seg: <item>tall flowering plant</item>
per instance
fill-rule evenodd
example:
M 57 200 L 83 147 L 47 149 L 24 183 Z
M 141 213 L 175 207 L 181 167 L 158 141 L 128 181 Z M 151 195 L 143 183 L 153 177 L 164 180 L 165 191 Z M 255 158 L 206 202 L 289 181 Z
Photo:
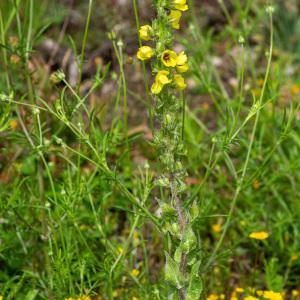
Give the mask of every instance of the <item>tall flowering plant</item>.
M 167 289 L 168 299 L 193 300 L 199 299 L 202 291 L 202 282 L 199 274 L 200 262 L 199 239 L 194 232 L 193 225 L 199 213 L 196 203 L 186 207 L 184 201 L 186 190 L 185 180 L 186 172 L 182 161 L 186 151 L 183 139 L 183 115 L 184 105 L 179 94 L 187 87 L 183 74 L 189 70 L 188 58 L 184 51 L 177 53 L 173 50 L 174 30 L 180 29 L 180 20 L 183 13 L 189 9 L 186 0 L 152 0 L 157 12 L 157 16 L 151 24 L 140 26 L 139 35 L 144 44 L 138 49 L 137 58 L 142 61 L 150 61 L 153 75 L 153 83 L 151 89 L 155 105 L 155 116 L 159 125 L 154 134 L 154 143 L 158 152 L 161 172 L 155 183 L 163 190 L 163 196 L 158 201 L 161 211 L 161 220 L 164 229 L 165 247 L 165 281 Z

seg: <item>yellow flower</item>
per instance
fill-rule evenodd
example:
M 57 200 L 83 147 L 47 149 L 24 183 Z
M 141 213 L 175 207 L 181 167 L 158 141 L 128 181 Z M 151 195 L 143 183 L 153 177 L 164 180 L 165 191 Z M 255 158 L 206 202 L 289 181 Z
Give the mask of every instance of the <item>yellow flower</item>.
M 184 90 L 186 87 L 187 86 L 184 79 L 181 75 L 176 74 L 175 76 L 174 74 L 174 79 L 177 89 L 182 90 Z
M 80 296 L 76 299 L 79 300 L 90 300 L 92 299 L 88 296 L 84 295 Z
M 154 55 L 154 51 L 151 47 L 147 46 L 143 46 L 141 47 L 140 47 L 137 53 L 137 55 L 138 59 L 143 60 L 141 61 L 146 60 L 152 58 Z
M 295 289 L 292 290 L 292 295 L 293 297 L 297 297 L 299 295 L 299 291 Z
M 265 299 L 274 300 L 283 300 L 283 298 L 281 294 L 282 293 L 278 293 L 271 291 L 264 291 L 263 296 Z
M 165 85 L 171 82 L 172 81 L 168 78 L 169 72 L 170 71 L 166 71 L 162 70 L 163 71 L 159 71 L 156 76 L 155 81 L 151 88 L 151 92 L 154 94 L 159 94 L 162 90 L 164 86 Z
M 3 296 L 0 296 L 0 300 L 3 300 Z
M 188 60 L 187 56 L 183 50 L 177 57 L 176 68 L 177 72 L 182 73 L 187 72 L 189 68 L 188 64 Z
M 240 287 L 238 287 L 235 289 L 236 293 L 243 293 L 244 291 L 244 289 Z
M 69 297 L 64 300 L 74 300 L 74 298 L 73 297 Z M 0 300 L 2 300 L 1 297 Z
M 263 296 L 264 292 L 265 291 L 259 290 L 257 290 L 256 293 L 259 297 Z
M 258 300 L 259 298 L 252 296 L 247 296 L 243 299 L 246 300 Z
M 268 238 L 269 237 L 269 233 L 262 231 L 260 232 L 252 232 L 249 236 L 250 238 L 259 240 L 263 240 Z
M 176 64 L 179 65 L 183 65 L 187 63 L 188 61 L 187 55 L 186 55 L 184 51 L 182 51 L 182 53 L 181 51 L 177 57 L 177 59 Z
M 218 300 L 219 296 L 216 294 L 210 294 L 207 298 L 207 300 Z
M 220 297 L 218 297 L 222 300 L 226 299 L 225 298 L 225 294 L 220 294 Z
M 139 300 L 139 298 L 138 298 L 134 296 L 133 298 L 132 296 L 132 300 Z
M 185 11 L 188 10 L 188 5 L 186 4 L 186 0 L 173 0 L 173 4 L 175 8 L 176 9 L 181 11 Z
M 295 83 L 293 86 L 292 84 L 291 91 L 292 95 L 298 95 L 300 91 L 300 89 Z
M 221 230 L 221 225 L 219 224 L 216 224 L 212 225 L 212 231 L 215 233 L 219 233 Z
M 131 274 L 133 277 L 137 277 L 140 273 L 141 272 L 137 269 L 133 269 L 131 272 Z
M 182 15 L 181 11 L 177 10 L 171 10 L 170 13 L 170 19 L 172 28 L 176 29 L 180 29 L 180 20 L 182 16 Z
M 152 27 L 149 25 L 144 25 L 140 27 L 139 31 L 139 35 L 141 39 L 147 41 L 151 40 L 152 34 Z
M 161 60 L 165 66 L 170 67 L 175 67 L 177 64 L 177 56 L 176 52 L 175 52 L 171 50 L 166 50 L 162 53 L 161 58 Z

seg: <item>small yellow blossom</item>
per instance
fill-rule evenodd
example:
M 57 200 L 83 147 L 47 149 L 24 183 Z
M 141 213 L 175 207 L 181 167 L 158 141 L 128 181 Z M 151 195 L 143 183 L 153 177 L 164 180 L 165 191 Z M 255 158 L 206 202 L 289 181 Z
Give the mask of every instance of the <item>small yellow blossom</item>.
M 259 290 L 257 290 L 256 293 L 259 297 L 263 296 L 264 292 L 265 291 Z
M 264 291 L 263 296 L 265 299 L 274 300 L 283 300 L 283 298 L 281 294 L 282 293 L 279 293 L 271 291 Z
M 187 86 L 184 79 L 181 75 L 176 74 L 175 76 L 174 74 L 174 79 L 176 86 L 178 90 L 184 90 Z
M 168 67 L 175 67 L 177 64 L 177 56 L 176 52 L 175 52 L 171 50 L 166 50 L 162 53 L 161 58 L 161 60 L 164 65 Z
M 18 122 L 15 120 L 11 120 L 9 124 L 11 129 L 14 131 L 18 128 Z
M 255 190 L 259 189 L 261 184 L 260 183 L 258 180 L 254 180 L 252 183 L 252 185 Z
M 80 296 L 76 299 L 79 300 L 90 300 L 92 299 L 88 296 L 84 295 Z
M 74 298 L 73 297 L 69 297 L 64 300 L 74 300 Z M 0 300 L 2 300 L 1 297 Z
M 235 295 L 234 295 L 230 297 L 230 300 L 238 300 L 238 297 Z
M 172 81 L 168 78 L 169 72 L 167 71 L 161 70 L 163 71 L 159 71 L 156 76 L 155 81 L 151 88 L 151 92 L 154 94 L 159 94 L 162 90 L 164 86 L 165 85 L 171 82 Z
M 264 240 L 268 238 L 269 237 L 269 233 L 262 231 L 260 232 L 252 232 L 249 236 L 250 238 L 260 240 Z
M 299 295 L 299 291 L 295 289 L 292 290 L 292 295 L 293 297 L 297 297 Z
M 182 65 L 186 64 L 188 60 L 187 56 L 183 50 L 182 53 L 181 51 L 177 57 L 177 59 L 176 64 L 178 65 Z
M 149 25 L 144 25 L 140 27 L 139 31 L 139 35 L 141 39 L 147 41 L 151 40 L 152 36 L 152 31 L 153 31 L 151 26 Z
M 185 11 L 188 10 L 188 5 L 186 4 L 186 0 L 173 0 L 173 4 L 175 8 L 176 9 L 181 11 Z
M 139 300 L 139 298 L 134 296 L 133 298 L 132 296 L 132 300 Z
M 218 300 L 219 298 L 220 297 L 216 294 L 212 294 L 214 293 L 210 294 L 207 298 L 207 300 Z
M 182 16 L 182 12 L 178 10 L 171 10 L 170 13 L 170 19 L 172 28 L 176 29 L 180 29 L 180 20 Z
M 3 300 L 3 296 L 0 296 L 0 300 Z
M 140 273 L 141 272 L 137 269 L 133 269 L 131 272 L 131 275 L 134 277 L 138 277 L 138 276 Z
M 292 85 L 290 90 L 292 95 L 298 95 L 300 91 L 300 89 L 298 85 L 294 84 L 295 85 Z
M 246 300 L 258 300 L 259 298 L 252 296 L 247 296 L 243 299 Z
M 140 47 L 137 53 L 137 55 L 138 59 L 143 60 L 141 61 L 147 60 L 153 57 L 154 55 L 154 51 L 151 47 L 147 46 L 143 46 L 141 47 Z
M 218 233 L 221 232 L 221 225 L 219 224 L 213 224 L 212 226 L 212 230 L 214 233 Z
M 236 287 L 238 288 L 235 288 L 236 293 L 240 293 L 240 294 L 244 292 L 244 289 L 240 287 Z
M 225 298 L 225 294 L 220 294 L 219 298 L 222 300 L 226 299 Z
M 187 56 L 183 50 L 178 56 L 177 58 L 176 67 L 177 72 L 182 73 L 187 72 L 189 68 L 188 64 L 188 60 Z

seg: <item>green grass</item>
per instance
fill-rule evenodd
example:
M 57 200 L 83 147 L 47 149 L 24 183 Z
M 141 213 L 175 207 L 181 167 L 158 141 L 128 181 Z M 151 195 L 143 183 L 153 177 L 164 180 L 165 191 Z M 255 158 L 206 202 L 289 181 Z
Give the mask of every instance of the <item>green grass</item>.
M 87 1 L 74 7 L 84 16 L 79 30 L 63 36 L 61 44 L 76 52 L 80 74 L 91 53 L 105 40 L 111 44 L 113 62 L 99 67 L 95 74 L 88 78 L 81 76 L 77 86 L 71 87 L 66 77 L 58 84 L 52 83 L 38 46 L 47 38 L 57 39 L 69 8 L 60 1 L 2 0 L 0 6 L 0 212 L 0 293 L 5 299 L 63 299 L 80 295 L 100 296 L 104 299 L 166 299 L 163 269 L 165 259 L 163 249 L 168 243 L 159 218 L 157 200 L 162 194 L 153 182 L 160 170 L 155 149 L 149 136 L 152 112 L 145 91 L 143 68 L 134 56 L 132 65 L 126 61 L 138 48 L 133 3 L 127 20 L 123 20 L 117 10 L 104 1 Z M 195 227 L 201 241 L 198 250 L 201 257 L 201 275 L 204 281 L 203 299 L 211 293 L 225 293 L 228 299 L 237 285 L 247 289 L 285 291 L 289 298 L 292 290 L 300 287 L 300 221 L 300 197 L 299 71 L 298 47 L 299 37 L 297 26 L 299 12 L 285 3 L 274 1 L 275 10 L 272 21 L 266 11 L 266 1 L 255 0 L 239 1 L 235 0 L 230 11 L 221 5 L 219 19 L 210 25 L 205 5 L 190 0 L 190 9 L 181 30 L 176 37 L 190 57 L 189 87 L 185 93 L 186 106 L 184 135 L 188 151 L 184 161 L 188 172 L 188 189 L 184 205 L 195 202 L 200 212 Z M 107 34 L 119 22 L 129 22 L 130 31 L 118 30 L 116 38 L 107 39 Z M 269 231 L 270 237 L 261 243 L 247 237 L 252 231 Z M 87 95 L 80 94 L 80 86 L 90 80 L 92 84 Z M 110 85 L 114 86 L 108 97 L 103 96 L 103 90 Z M 213 224 L 221 224 L 221 232 L 212 232 Z M 8 41 L 14 36 L 18 37 L 18 45 L 14 46 Z M 17 63 L 12 62 L 12 54 L 20 57 Z M 146 80 L 153 81 L 147 68 Z M 137 126 L 148 124 L 147 131 Z M 87 18 L 90 7 L 91 23 Z M 141 24 L 147 22 L 139 16 Z M 131 272 L 139 269 L 138 275 Z

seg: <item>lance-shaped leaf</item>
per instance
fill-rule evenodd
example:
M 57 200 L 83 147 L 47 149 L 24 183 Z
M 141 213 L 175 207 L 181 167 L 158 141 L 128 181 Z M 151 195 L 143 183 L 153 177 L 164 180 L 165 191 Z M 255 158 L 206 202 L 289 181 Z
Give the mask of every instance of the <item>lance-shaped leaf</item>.
M 199 275 L 199 268 L 201 263 L 199 260 L 197 263 L 193 265 L 190 276 L 190 280 L 187 295 L 187 300 L 199 300 L 200 297 L 203 289 L 203 285 L 201 277 Z
M 174 261 L 166 251 L 165 254 L 166 258 L 165 273 L 165 280 L 170 284 L 177 287 L 177 289 L 180 289 L 182 286 L 183 279 L 181 274 L 180 271 L 179 263 L 175 262 L 175 259 Z

